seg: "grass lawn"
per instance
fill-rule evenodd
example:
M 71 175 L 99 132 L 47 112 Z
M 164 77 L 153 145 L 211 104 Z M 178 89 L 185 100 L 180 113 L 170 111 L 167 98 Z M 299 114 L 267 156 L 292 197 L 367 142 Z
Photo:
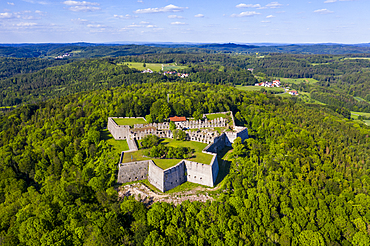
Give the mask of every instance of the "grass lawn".
M 359 120 L 358 117 L 361 116 L 370 117 L 370 113 L 361 112 L 357 112 L 351 111 L 351 118 L 352 118 L 356 121 L 358 121 L 364 123 L 369 126 L 370 124 L 370 120 Z
M 284 91 L 284 89 L 280 87 L 269 87 L 253 86 L 246 86 L 236 85 L 236 89 L 243 91 L 259 91 L 263 88 L 267 91 L 272 91 L 279 92 L 283 93 Z
M 210 164 L 211 161 L 213 157 L 213 155 L 202 153 L 202 151 L 208 144 L 192 141 L 179 141 L 171 139 L 166 138 L 162 143 L 164 144 L 168 144 L 168 146 L 179 147 L 189 147 L 195 150 L 194 156 L 188 160 L 192 161 L 197 162 L 205 164 Z
M 301 78 L 297 79 L 285 78 L 281 78 L 280 81 L 284 83 L 291 83 L 295 84 L 300 83 L 311 83 L 309 84 L 317 83 L 318 81 L 314 79 L 310 78 Z
M 227 115 L 222 113 L 218 114 L 212 114 L 206 115 L 206 116 L 208 120 L 212 120 L 218 118 L 227 118 Z
M 356 100 L 361 102 L 362 101 L 367 102 L 367 101 L 360 97 L 354 97 Z
M 105 129 L 100 132 L 101 134 L 101 139 L 106 141 L 113 147 L 115 155 L 120 156 L 122 151 L 130 150 L 129 149 L 129 148 L 126 140 L 115 140 L 111 134 L 108 130 L 109 129 Z
M 144 119 L 140 118 L 114 118 L 113 120 L 119 125 L 130 125 L 132 128 L 134 125 L 135 124 L 145 124 L 147 123 Z
M 165 138 L 162 142 L 164 144 L 175 147 L 189 147 L 195 150 L 193 157 L 188 160 L 200 163 L 210 164 L 213 157 L 213 155 L 202 153 L 202 151 L 207 145 L 207 144 L 191 141 L 179 141 Z M 143 157 L 143 154 L 148 150 L 144 149 L 140 149 L 139 151 L 126 153 L 124 154 L 123 161 L 124 163 L 129 162 L 147 160 L 153 160 L 156 165 L 163 169 L 166 169 L 175 165 L 183 159 L 157 159 L 153 158 Z

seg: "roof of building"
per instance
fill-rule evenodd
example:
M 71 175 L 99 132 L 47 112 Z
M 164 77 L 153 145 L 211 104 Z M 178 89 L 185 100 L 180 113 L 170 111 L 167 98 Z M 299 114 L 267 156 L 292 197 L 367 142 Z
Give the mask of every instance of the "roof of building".
M 168 118 L 171 120 L 169 121 L 178 122 L 186 121 L 186 117 L 182 117 L 174 116 L 176 117 L 172 117 Z

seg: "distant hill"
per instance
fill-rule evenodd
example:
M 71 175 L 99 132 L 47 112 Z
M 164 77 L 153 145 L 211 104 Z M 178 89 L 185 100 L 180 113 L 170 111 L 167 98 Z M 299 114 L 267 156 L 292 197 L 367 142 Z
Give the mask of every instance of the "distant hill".
M 223 44 L 213 43 L 209 44 L 173 43 L 150 43 L 138 45 L 139 44 L 105 44 L 83 43 L 66 43 L 64 44 L 0 44 L 0 57 L 33 58 L 46 58 L 53 59 L 58 56 L 62 55 L 66 53 L 70 54 L 67 59 L 93 58 L 102 57 L 113 57 L 133 55 L 165 53 L 169 54 L 184 53 L 232 53 L 253 54 L 258 53 L 262 54 L 275 53 L 306 54 L 351 54 L 370 53 L 370 44 L 278 44 L 243 44 L 227 43 Z

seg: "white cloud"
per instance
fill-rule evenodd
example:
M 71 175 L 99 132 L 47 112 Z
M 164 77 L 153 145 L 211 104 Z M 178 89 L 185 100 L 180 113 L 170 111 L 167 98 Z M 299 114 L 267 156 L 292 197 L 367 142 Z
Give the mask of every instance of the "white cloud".
M 92 28 L 103 28 L 106 26 L 99 24 L 88 24 L 87 27 Z
M 148 25 L 145 27 L 150 28 L 154 28 L 158 26 L 154 25 Z
M 338 2 L 338 0 L 326 0 L 324 3 L 331 3 Z M 355 1 L 353 0 L 339 0 L 339 1 L 343 2 L 344 1 Z
M 14 6 L 15 4 L 11 2 L 7 2 L 8 5 L 10 5 Z
M 268 15 L 268 16 L 265 17 L 267 18 L 272 18 L 276 17 L 272 15 Z
M 85 6 L 75 6 L 71 7 L 68 9 L 74 12 L 90 12 L 100 10 L 100 8 L 99 7 Z
M 267 3 L 266 7 L 271 8 L 278 8 L 282 6 L 283 5 L 277 2 L 272 2 L 268 4 Z
M 71 6 L 80 6 L 95 5 L 99 5 L 101 4 L 97 3 L 82 1 L 78 1 L 66 0 L 68 1 L 64 1 L 63 4 Z
M 125 15 L 114 15 L 114 18 L 125 19 L 131 19 L 136 18 L 139 16 L 134 16 L 127 14 Z
M 143 1 L 141 0 L 136 0 L 138 1 L 136 2 L 143 3 Z
M 155 8 L 139 9 L 133 12 L 139 14 L 156 13 L 173 12 L 180 12 L 184 10 L 184 9 L 188 9 L 188 7 L 179 7 L 172 4 L 166 6 L 165 7 L 157 8 Z
M 171 25 L 186 25 L 186 23 L 182 22 L 172 22 Z
M 204 18 L 204 15 L 202 14 L 198 14 L 193 17 L 200 18 Z
M 101 5 L 98 3 L 83 1 L 77 1 L 67 0 L 62 3 L 69 6 L 72 6 L 68 8 L 68 9 L 75 12 L 90 12 L 100 10 L 100 8 L 98 7 L 93 7 Z
M 37 25 L 37 23 L 22 22 L 17 24 L 16 25 L 16 26 L 21 27 L 29 27 Z
M 13 14 L 8 12 L 4 12 L 6 13 L 0 13 L 0 19 L 6 19 L 13 18 Z
M 184 17 L 183 16 L 173 15 L 169 15 L 168 18 L 173 19 L 183 19 Z
M 253 11 L 245 11 L 247 12 L 242 12 L 239 14 L 232 14 L 231 17 L 248 17 L 256 15 L 259 15 L 260 13 Z
M 314 13 L 325 14 L 329 14 L 334 12 L 335 11 L 331 11 L 327 9 L 317 9 L 319 10 L 315 10 Z
M 260 22 L 264 23 L 270 23 L 272 21 L 268 21 L 265 20 Z
M 247 4 L 241 3 L 235 6 L 238 8 L 259 8 L 262 6 L 259 4 Z
M 71 21 L 76 23 L 79 24 L 85 24 L 89 22 L 85 19 L 77 18 L 79 19 L 71 19 Z

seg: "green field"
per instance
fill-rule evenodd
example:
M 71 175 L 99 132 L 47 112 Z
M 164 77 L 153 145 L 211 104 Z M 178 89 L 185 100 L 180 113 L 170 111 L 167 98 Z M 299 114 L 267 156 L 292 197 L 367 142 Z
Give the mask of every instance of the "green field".
M 159 72 L 162 71 L 162 64 L 154 63 L 145 63 L 146 65 L 146 67 L 143 66 L 144 63 L 133 62 L 129 62 L 127 63 L 123 63 L 124 65 L 128 65 L 128 67 L 133 68 L 140 70 L 150 69 L 155 72 Z M 178 66 L 174 64 L 163 64 L 163 71 L 175 70 L 182 69 L 186 68 L 186 66 Z
M 227 118 L 227 115 L 222 113 L 218 114 L 212 114 L 206 115 L 206 116 L 208 120 L 212 120 L 218 118 Z
M 195 150 L 194 156 L 188 160 L 192 161 L 206 164 L 210 164 L 213 157 L 212 155 L 202 153 L 202 151 L 207 145 L 207 144 L 191 141 L 179 141 L 171 139 L 164 139 L 161 144 L 165 144 L 169 146 L 178 147 L 189 147 Z M 143 157 L 143 155 L 148 149 L 141 149 L 135 152 L 125 153 L 123 160 L 124 163 L 129 162 L 147 160 L 153 160 L 156 165 L 163 169 L 166 169 L 175 165 L 183 159 L 158 159 L 146 157 Z
M 122 151 L 126 151 L 130 149 L 129 148 L 126 140 L 115 140 L 108 130 L 109 129 L 105 129 L 100 132 L 101 134 L 101 139 L 107 141 L 113 148 L 115 155 L 120 156 Z
M 358 117 L 361 116 L 370 117 L 370 113 L 361 112 L 357 112 L 351 111 L 351 118 L 352 118 L 356 121 L 362 122 L 366 124 L 366 125 L 370 125 L 370 120 L 359 120 Z
M 314 79 L 310 78 L 302 78 L 296 79 L 286 78 L 282 78 L 279 80 L 283 83 L 287 83 L 287 84 L 291 83 L 295 84 L 300 83 L 311 83 L 309 84 L 317 83 L 318 81 Z
M 262 87 L 263 88 L 267 91 L 271 91 L 284 93 L 284 89 L 280 87 L 268 87 L 252 86 L 246 86 L 236 85 L 236 87 L 238 90 L 245 91 L 261 91 Z
M 119 125 L 130 125 L 132 128 L 134 125 L 135 124 L 145 124 L 147 123 L 144 119 L 140 118 L 114 118 L 113 120 Z

